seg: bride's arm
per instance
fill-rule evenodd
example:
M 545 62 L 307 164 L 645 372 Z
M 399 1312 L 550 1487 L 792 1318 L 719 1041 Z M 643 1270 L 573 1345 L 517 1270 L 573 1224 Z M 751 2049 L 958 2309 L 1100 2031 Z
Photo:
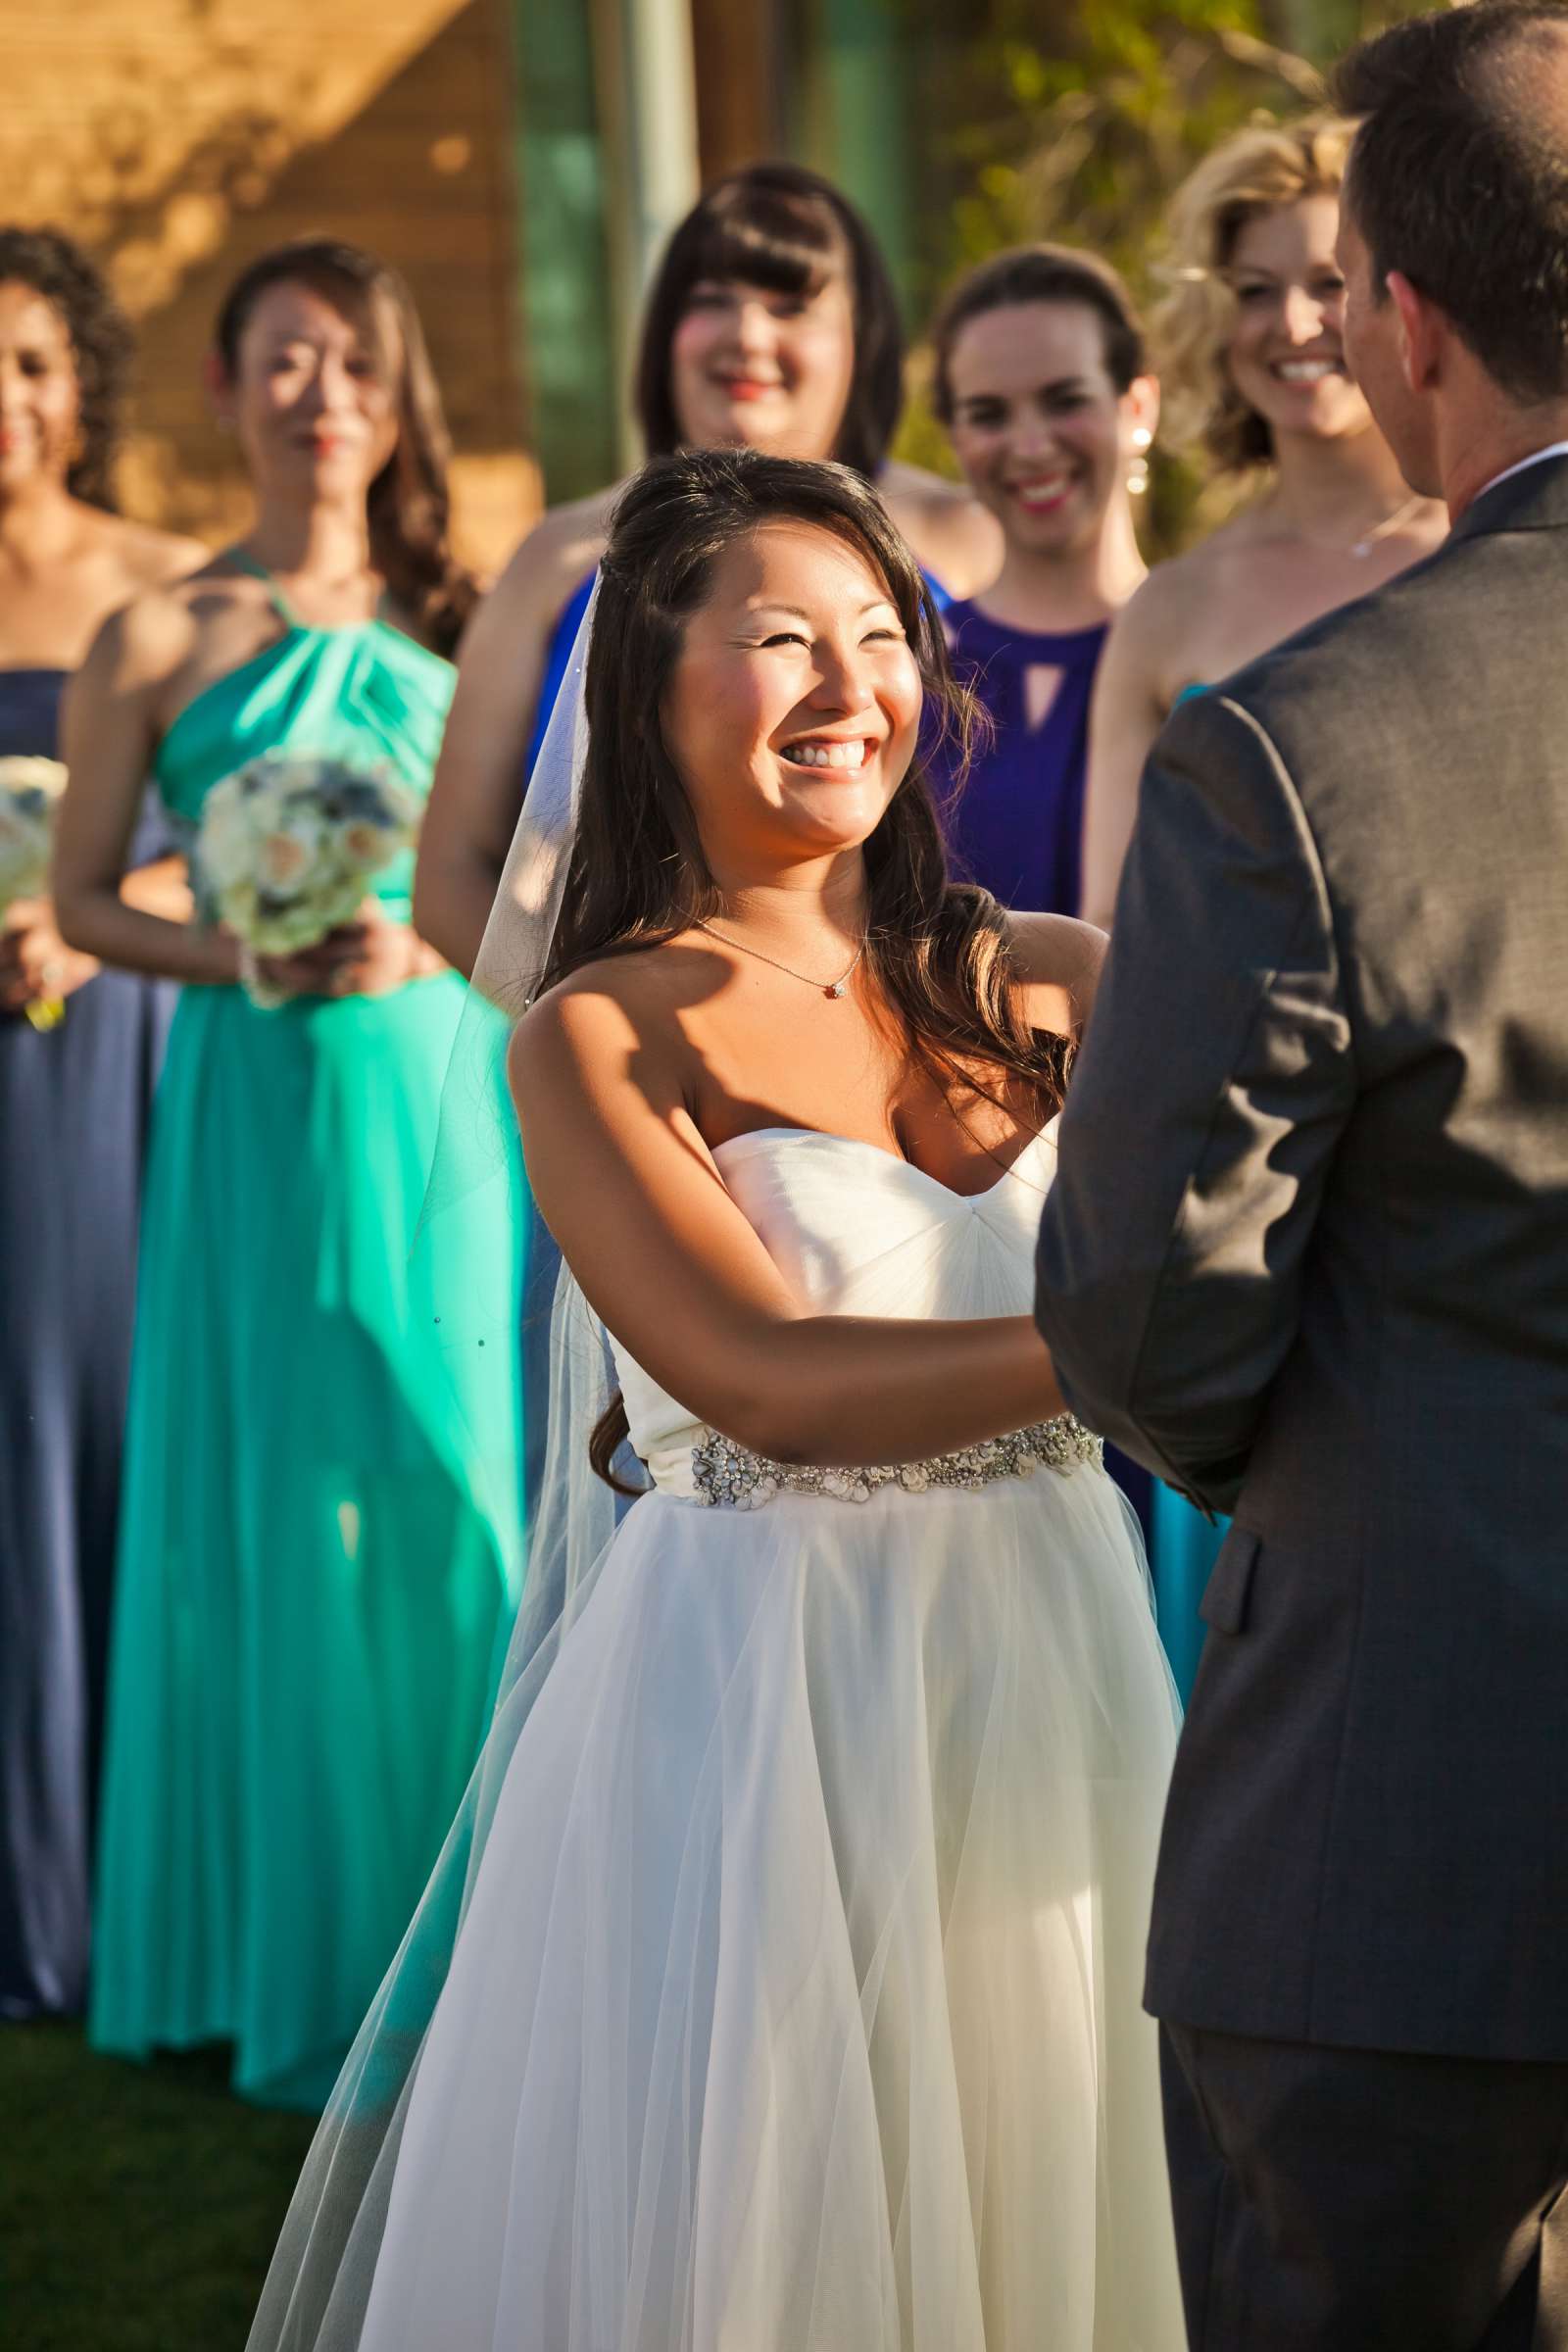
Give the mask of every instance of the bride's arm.
M 672 1057 L 665 1059 L 616 967 L 598 966 L 552 990 L 518 1025 L 509 1059 L 531 1185 L 543 1214 L 591 1303 L 646 1371 L 709 1426 L 774 1460 L 831 1466 L 927 1459 L 1057 1414 L 1063 1406 L 1049 1355 L 1029 1316 L 918 1322 L 811 1314 L 793 1295 L 728 1192 L 684 1107 Z

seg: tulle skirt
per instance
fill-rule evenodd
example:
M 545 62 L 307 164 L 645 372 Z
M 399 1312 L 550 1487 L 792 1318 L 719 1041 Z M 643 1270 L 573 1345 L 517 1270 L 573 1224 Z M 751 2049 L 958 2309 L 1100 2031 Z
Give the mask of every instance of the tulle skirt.
M 432 1897 L 335 2098 L 275 2262 L 252 2345 L 408 2352 L 1177 2352 L 1184 2342 L 1165 2183 L 1153 2027 L 1139 2007 L 1143 1944 L 1176 1711 L 1127 1509 L 1103 1474 L 1083 1468 L 964 1494 L 882 1492 L 864 1505 L 788 1496 L 744 1517 L 654 1494 L 632 1507 L 532 1704 L 492 1736 L 510 1745 L 440 1994 L 411 2073 L 396 2051 L 443 1933 Z

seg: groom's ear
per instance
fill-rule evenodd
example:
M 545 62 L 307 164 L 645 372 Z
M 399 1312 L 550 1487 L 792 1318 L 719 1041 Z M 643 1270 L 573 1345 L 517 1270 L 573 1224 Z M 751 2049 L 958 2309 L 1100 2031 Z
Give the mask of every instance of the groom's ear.
M 1441 378 L 1444 353 L 1451 329 L 1446 316 L 1400 271 L 1391 270 L 1385 280 L 1386 291 L 1396 311 L 1399 360 L 1406 386 L 1412 394 L 1431 391 Z

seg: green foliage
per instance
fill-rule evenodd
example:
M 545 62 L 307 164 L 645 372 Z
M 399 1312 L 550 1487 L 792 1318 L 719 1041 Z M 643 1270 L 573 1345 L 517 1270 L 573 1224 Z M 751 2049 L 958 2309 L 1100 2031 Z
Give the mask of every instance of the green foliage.
M 1139 273 L 1169 191 L 1214 141 L 1261 106 L 1293 96 L 1278 72 L 1234 58 L 1234 43 L 1258 40 L 1249 0 L 1099 0 L 1079 18 L 1079 35 L 1071 53 L 1054 56 L 1014 37 L 990 43 L 989 79 L 1011 102 L 1006 116 L 956 133 L 955 151 L 972 167 L 972 187 L 954 210 L 956 263 L 970 263 L 1005 243 L 1047 235 L 1090 245 Z
M 1006 245 L 1043 237 L 1088 247 L 1121 268 L 1141 303 L 1156 297 L 1163 215 L 1172 191 L 1217 141 L 1251 119 L 1290 116 L 1326 102 L 1326 70 L 1346 46 L 1392 16 L 1417 13 L 1413 4 L 1363 5 L 1361 0 L 1084 0 L 1075 8 L 1056 0 L 992 0 L 961 39 L 939 43 L 922 97 L 926 145 L 946 163 L 946 217 L 928 220 L 922 245 L 934 264 L 924 292 L 927 311 L 953 275 Z M 1157 453 L 1147 531 L 1152 552 L 1170 552 L 1190 523 L 1199 488 L 1187 469 Z M 898 454 L 952 472 L 945 438 L 920 394 L 917 379 Z

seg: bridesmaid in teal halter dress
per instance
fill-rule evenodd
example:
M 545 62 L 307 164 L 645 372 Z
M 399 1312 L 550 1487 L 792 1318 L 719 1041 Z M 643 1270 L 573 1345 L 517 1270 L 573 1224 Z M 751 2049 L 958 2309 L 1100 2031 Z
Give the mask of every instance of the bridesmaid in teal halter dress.
M 317 242 L 257 264 L 231 298 L 220 329 L 220 391 L 253 466 L 260 512 L 250 539 L 177 590 L 137 601 L 98 641 L 74 714 L 73 778 L 61 848 L 61 923 L 108 958 L 183 977 L 148 1163 L 113 1652 L 90 2026 L 96 2047 L 129 2056 L 218 2039 L 233 2042 L 235 2087 L 270 2104 L 319 2105 L 409 1920 L 472 1765 L 518 1584 L 520 1403 L 511 1314 L 499 1315 L 491 1355 L 453 1363 L 439 1330 L 441 1297 L 515 1296 L 520 1238 L 482 1212 L 442 1220 L 411 1250 L 433 1146 L 441 1087 L 466 990 L 409 928 L 413 853 L 382 874 L 358 922 L 307 955 L 259 960 L 258 976 L 291 993 L 282 1009 L 261 1010 L 240 986 L 234 941 L 114 911 L 115 803 L 147 756 L 168 812 L 193 841 L 212 785 L 263 751 L 325 755 L 427 790 L 455 673 L 435 646 L 454 637 L 466 587 L 434 537 L 421 546 L 381 485 L 439 477 L 434 399 L 406 296 L 368 257 Z

